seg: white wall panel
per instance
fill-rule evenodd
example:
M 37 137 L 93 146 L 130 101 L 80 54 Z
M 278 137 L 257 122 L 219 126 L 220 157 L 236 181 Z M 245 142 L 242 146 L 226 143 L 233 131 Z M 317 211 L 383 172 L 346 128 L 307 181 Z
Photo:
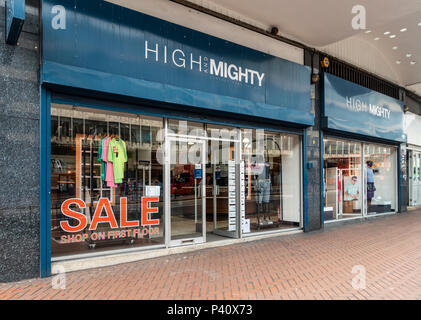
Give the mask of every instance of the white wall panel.
M 405 121 L 404 128 L 405 132 L 407 135 L 408 139 L 407 143 L 412 145 L 421 146 L 421 116 L 419 116 L 410 112 L 406 112 L 404 118 L 404 123 Z
M 300 179 L 301 171 L 301 142 L 299 136 L 288 136 L 291 140 L 291 145 L 290 154 L 282 156 L 282 183 L 283 211 L 283 220 L 291 222 L 300 222 L 301 218 L 301 203 L 300 199 L 301 189 Z

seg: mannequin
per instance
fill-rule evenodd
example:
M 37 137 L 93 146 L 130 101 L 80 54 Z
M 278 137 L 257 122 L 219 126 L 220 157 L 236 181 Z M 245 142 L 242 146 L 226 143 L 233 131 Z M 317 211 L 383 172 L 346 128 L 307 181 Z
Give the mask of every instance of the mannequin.
M 255 183 L 256 193 L 256 200 L 258 220 L 258 224 L 270 224 L 274 223 L 270 220 L 270 214 L 269 206 L 270 198 L 271 181 L 270 172 L 270 166 L 269 162 L 264 161 L 263 157 L 261 157 L 259 163 L 258 161 L 259 171 L 256 177 Z M 263 213 L 263 222 L 260 221 L 260 213 Z
M 376 190 L 374 183 L 374 173 L 372 168 L 373 166 L 373 161 L 368 161 L 366 162 L 367 166 L 366 178 L 367 184 L 367 205 L 370 206 L 372 201 L 372 198 L 374 198 L 374 194 Z

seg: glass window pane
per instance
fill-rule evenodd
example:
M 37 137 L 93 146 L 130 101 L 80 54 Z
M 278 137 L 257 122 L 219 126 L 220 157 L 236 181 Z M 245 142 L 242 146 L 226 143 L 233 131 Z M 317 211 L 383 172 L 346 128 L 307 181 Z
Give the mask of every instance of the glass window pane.
M 242 129 L 242 159 L 245 164 L 245 191 L 246 217 L 250 225 L 250 232 L 256 232 L 274 229 L 286 229 L 300 226 L 301 218 L 301 138 L 296 135 L 283 134 L 263 130 L 247 129 Z
M 325 137 L 324 142 L 326 147 L 323 157 L 324 163 L 323 174 L 324 188 L 323 192 L 325 201 L 324 206 L 324 220 L 327 221 L 335 219 L 343 219 L 350 218 L 362 215 L 362 185 L 361 158 L 362 156 L 360 147 L 361 143 L 349 140 L 345 140 L 327 137 Z M 334 149 L 329 147 L 334 145 Z
M 162 141 L 153 141 L 158 136 L 149 134 L 146 143 L 141 144 L 141 128 L 145 127 L 149 132 L 162 130 L 163 119 L 159 118 L 120 113 L 58 104 L 53 104 L 51 112 L 52 116 L 51 147 L 51 209 L 52 257 L 94 252 L 164 244 L 163 187 L 163 165 L 157 156 L 160 152 Z M 147 211 L 142 217 L 142 209 Z
M 203 197 L 206 196 L 202 193 L 203 187 L 203 163 L 202 159 L 205 146 L 203 142 L 190 142 L 185 145 L 188 154 L 187 161 L 183 160 L 184 149 L 182 146 L 185 141 L 171 141 L 170 145 L 171 151 L 170 178 L 171 180 L 171 240 L 191 239 L 203 236 L 202 222 L 203 212 Z
M 206 136 L 206 132 L 204 129 L 204 124 L 199 122 L 187 121 L 183 120 L 169 119 L 168 121 L 168 125 L 169 133 L 181 135 L 196 136 L 201 136 L 205 137 Z
M 396 194 L 397 182 L 397 148 L 378 144 L 365 144 L 365 170 L 366 190 L 367 212 L 369 214 L 395 212 L 397 208 Z

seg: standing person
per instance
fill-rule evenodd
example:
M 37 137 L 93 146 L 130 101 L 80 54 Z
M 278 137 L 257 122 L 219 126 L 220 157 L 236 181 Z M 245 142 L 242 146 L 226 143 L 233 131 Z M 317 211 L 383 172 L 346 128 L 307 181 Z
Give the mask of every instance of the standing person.
M 374 183 L 374 173 L 372 168 L 373 164 L 373 162 L 371 161 L 367 161 L 367 171 L 366 175 L 367 187 L 367 205 L 369 206 L 371 203 L 371 201 L 374 196 L 374 192 L 376 191 Z

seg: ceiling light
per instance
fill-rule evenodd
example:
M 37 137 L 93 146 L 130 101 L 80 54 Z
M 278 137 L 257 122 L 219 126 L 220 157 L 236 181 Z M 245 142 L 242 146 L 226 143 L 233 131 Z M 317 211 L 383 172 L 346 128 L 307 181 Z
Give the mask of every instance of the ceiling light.
M 373 39 L 376 41 L 380 39 L 381 38 L 377 37 Z
M 398 48 L 398 46 L 394 46 L 393 48 L 392 46 L 392 50 L 397 50 Z
M 411 65 L 415 65 L 416 63 L 416 61 L 411 61 L 410 63 Z
M 367 34 L 371 33 L 371 30 L 368 30 L 364 32 Z
M 399 59 L 397 62 L 396 60 L 396 64 L 401 64 L 401 61 Z
M 421 26 L 421 22 L 420 22 L 416 25 Z
M 391 33 L 388 31 L 383 33 L 385 34 L 383 35 L 387 35 Z
M 408 58 L 410 58 L 412 55 L 413 54 L 407 53 L 406 56 Z
M 400 29 L 400 32 L 404 32 L 407 31 L 407 28 L 404 28 Z
M 395 39 L 396 35 L 390 35 L 389 37 L 393 39 L 394 37 Z

